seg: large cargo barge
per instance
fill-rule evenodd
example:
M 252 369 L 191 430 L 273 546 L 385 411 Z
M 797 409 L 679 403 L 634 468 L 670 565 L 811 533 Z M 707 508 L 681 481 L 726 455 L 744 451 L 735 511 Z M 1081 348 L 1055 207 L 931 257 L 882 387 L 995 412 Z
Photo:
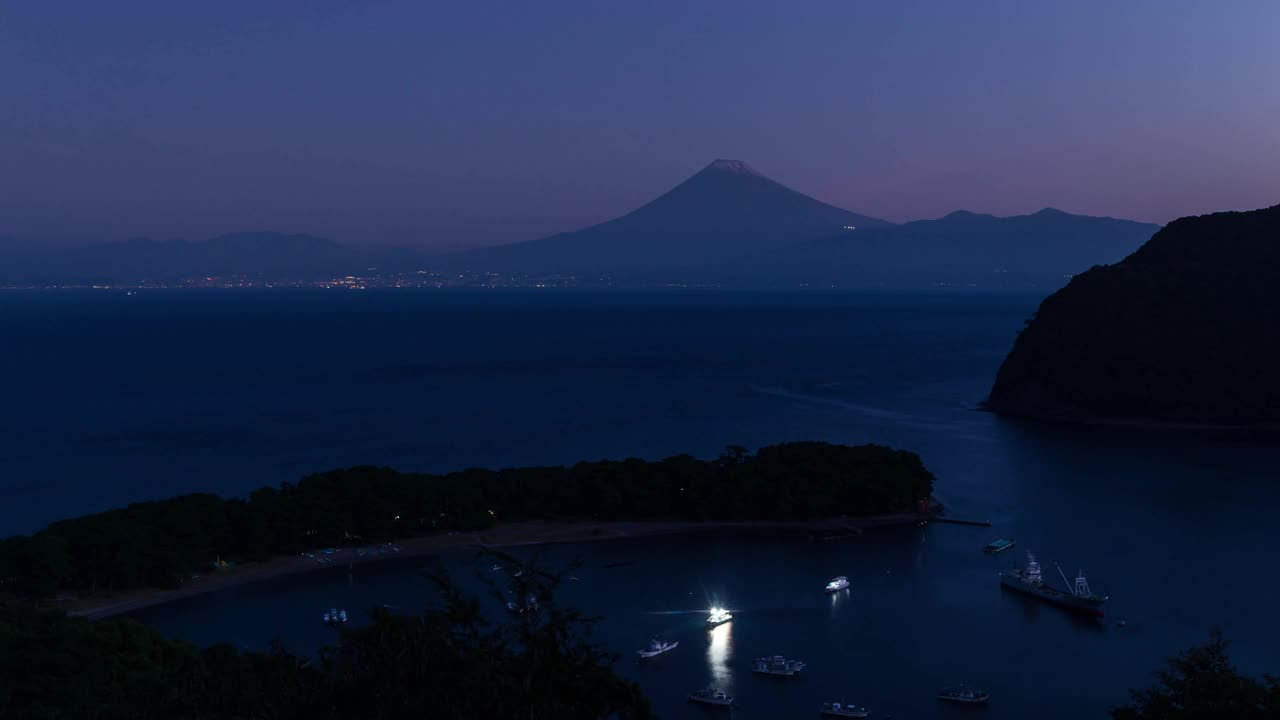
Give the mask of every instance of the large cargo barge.
M 1006 573 L 1002 573 L 1000 577 L 1002 587 L 1033 597 L 1047 603 L 1059 606 L 1071 611 L 1097 617 L 1104 616 L 1101 606 L 1106 602 L 1107 598 L 1093 594 L 1085 577 L 1083 571 L 1079 572 L 1074 583 L 1067 583 L 1069 591 L 1060 590 L 1049 585 L 1043 579 L 1040 566 L 1034 555 L 1028 551 L 1027 555 L 1028 561 L 1026 567 L 1013 569 Z M 1064 583 L 1067 578 L 1063 575 Z

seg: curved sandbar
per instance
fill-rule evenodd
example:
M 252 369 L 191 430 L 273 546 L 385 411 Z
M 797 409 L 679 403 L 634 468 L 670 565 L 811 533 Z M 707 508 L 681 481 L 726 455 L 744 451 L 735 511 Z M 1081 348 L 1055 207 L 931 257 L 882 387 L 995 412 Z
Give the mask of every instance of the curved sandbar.
M 337 548 L 328 563 L 318 562 L 312 555 L 279 556 L 264 562 L 247 564 L 201 577 L 178 589 L 143 589 L 106 598 L 91 598 L 61 604 L 70 615 L 96 619 L 104 619 L 187 598 L 279 577 L 302 574 L 342 565 L 362 565 L 398 558 L 418 557 L 459 550 L 586 542 L 717 531 L 782 531 L 855 534 L 871 528 L 916 524 L 933 518 L 939 507 L 935 502 L 932 511 L 881 515 L 855 518 L 841 517 L 809 521 L 636 521 L 559 523 L 535 522 L 501 524 L 483 531 L 411 538 L 395 544 L 397 551 L 374 553 L 375 546 Z

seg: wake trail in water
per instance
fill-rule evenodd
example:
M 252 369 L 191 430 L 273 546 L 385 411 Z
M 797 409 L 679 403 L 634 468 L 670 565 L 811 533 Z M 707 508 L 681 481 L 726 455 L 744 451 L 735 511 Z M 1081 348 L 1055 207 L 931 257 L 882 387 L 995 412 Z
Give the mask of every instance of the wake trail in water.
M 705 609 L 689 610 L 678 610 L 656 611 L 647 611 L 643 614 L 651 615 L 666 616 L 693 614 L 704 614 L 708 611 Z M 732 609 L 730 612 L 734 612 Z
M 945 429 L 951 427 L 951 423 L 943 423 L 926 419 L 916 415 L 839 400 L 793 392 L 782 388 L 757 386 L 752 385 L 751 389 L 756 392 L 786 399 L 848 410 L 865 417 L 891 421 L 898 424 L 927 429 Z

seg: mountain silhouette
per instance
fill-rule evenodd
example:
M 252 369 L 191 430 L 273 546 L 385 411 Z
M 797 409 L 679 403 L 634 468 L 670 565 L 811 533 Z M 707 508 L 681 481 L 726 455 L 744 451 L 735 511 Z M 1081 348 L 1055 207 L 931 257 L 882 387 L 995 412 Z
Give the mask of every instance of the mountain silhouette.
M 597 225 L 536 240 L 466 252 L 438 259 L 446 265 L 480 271 L 544 273 L 605 272 L 637 273 L 704 269 L 761 259 L 776 250 L 838 231 L 846 226 L 871 227 L 890 225 L 886 221 L 854 213 L 822 202 L 791 189 L 763 175 L 742 161 L 718 159 L 662 196 L 621 217 Z
M 363 273 L 372 267 L 384 272 L 424 269 L 519 276 L 565 275 L 589 284 L 605 281 L 622 286 L 685 283 L 764 288 L 822 287 L 827 288 L 973 286 L 988 288 L 1054 288 L 1096 264 L 1119 261 L 1152 235 L 1158 226 L 1124 220 L 1074 215 L 1050 208 L 1029 215 L 1002 217 L 958 211 L 941 218 L 897 225 L 827 204 L 771 180 L 740 160 L 719 159 L 647 204 L 621 217 L 583 229 L 525 242 L 426 258 L 411 250 L 371 250 L 348 247 L 317 236 L 268 232 L 236 233 L 198 242 L 135 240 L 51 251 L 23 250 L 0 243 L 0 279 L 40 284 L 157 281 L 241 275 L 273 280 L 304 280 Z
M 1050 208 L 1026 216 L 1002 217 L 959 211 L 938 219 L 895 224 L 829 205 L 772 181 L 742 161 L 719 159 L 654 201 L 621 217 L 582 230 L 434 259 L 432 265 L 482 272 L 583 275 L 604 273 L 620 280 L 709 282 L 744 286 L 925 287 L 954 284 L 994 287 L 1058 287 L 1071 275 L 1097 264 L 1118 261 L 1151 236 L 1159 226 L 1118 219 L 1074 215 Z
M 1280 423 L 1280 336 L 1275 332 L 1280 316 L 1275 283 L 1280 274 L 1280 205 L 1265 210 L 1220 213 L 1174 220 L 1124 261 L 1079 274 L 1064 288 L 1047 298 L 1019 337 L 999 371 L 987 405 L 996 412 L 1023 417 L 1077 421 L 1157 420 L 1162 422 L 1237 425 Z
M 1050 207 L 1028 215 L 1001 217 L 958 210 L 939 219 L 910 222 L 896 226 L 861 228 L 806 245 L 789 261 L 797 267 L 827 270 L 827 280 L 892 281 L 896 284 L 973 283 L 986 286 L 1061 285 L 1067 277 L 1099 264 L 1116 262 L 1134 251 L 1160 228 L 1156 225 L 1106 217 L 1077 216 Z

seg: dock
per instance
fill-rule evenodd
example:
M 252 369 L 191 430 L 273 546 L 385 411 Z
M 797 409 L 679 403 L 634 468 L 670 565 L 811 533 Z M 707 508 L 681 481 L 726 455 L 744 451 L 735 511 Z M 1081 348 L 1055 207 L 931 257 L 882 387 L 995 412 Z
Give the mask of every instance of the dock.
M 984 527 L 992 527 L 992 523 L 988 521 L 965 520 L 936 517 L 930 520 L 931 523 L 940 523 L 960 525 Z

